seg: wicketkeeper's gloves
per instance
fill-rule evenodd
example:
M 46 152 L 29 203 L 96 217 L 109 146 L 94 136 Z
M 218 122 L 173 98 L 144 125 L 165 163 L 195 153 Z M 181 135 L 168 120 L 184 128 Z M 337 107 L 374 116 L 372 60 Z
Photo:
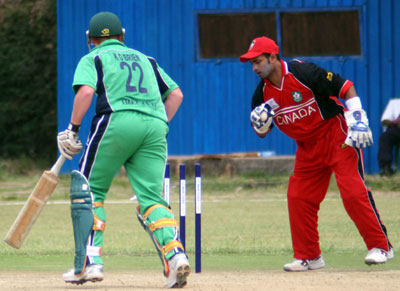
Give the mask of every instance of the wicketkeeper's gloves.
M 261 135 L 264 135 L 269 132 L 273 125 L 272 122 L 275 114 L 274 112 L 268 104 L 264 103 L 259 106 L 258 106 L 251 112 L 250 117 L 253 127 L 256 132 Z
M 347 145 L 359 148 L 364 148 L 373 144 L 372 132 L 369 127 L 369 123 L 365 111 L 362 109 L 358 109 L 344 112 L 345 117 L 348 128 L 347 137 L 345 141 Z

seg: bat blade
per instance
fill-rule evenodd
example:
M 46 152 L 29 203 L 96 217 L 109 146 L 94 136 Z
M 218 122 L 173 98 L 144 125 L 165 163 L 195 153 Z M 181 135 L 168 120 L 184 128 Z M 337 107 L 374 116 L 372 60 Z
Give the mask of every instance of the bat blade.
M 6 236 L 5 241 L 7 243 L 11 246 L 15 248 L 19 249 L 24 241 L 36 220 L 40 214 L 44 206 L 55 189 L 59 181 L 58 177 L 49 171 L 45 171 L 36 185 L 17 217 Z
M 8 244 L 13 247 L 19 249 L 30 231 L 48 200 L 59 182 L 58 173 L 66 158 L 60 157 L 50 171 L 44 171 L 41 177 L 15 220 L 4 240 Z

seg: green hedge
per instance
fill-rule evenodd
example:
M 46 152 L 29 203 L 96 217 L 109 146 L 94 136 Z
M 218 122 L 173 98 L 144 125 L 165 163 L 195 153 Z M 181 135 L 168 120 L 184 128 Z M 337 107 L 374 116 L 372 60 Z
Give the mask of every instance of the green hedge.
M 0 134 L 0 157 L 13 157 L 26 156 L 36 158 L 54 157 L 57 152 L 56 140 L 57 128 L 57 21 L 56 0 L 0 0 Z

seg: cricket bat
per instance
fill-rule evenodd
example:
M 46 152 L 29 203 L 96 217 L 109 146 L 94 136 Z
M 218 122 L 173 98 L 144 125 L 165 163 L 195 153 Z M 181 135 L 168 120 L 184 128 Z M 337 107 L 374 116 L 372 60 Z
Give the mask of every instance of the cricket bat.
M 14 222 L 4 240 L 12 247 L 19 249 L 27 236 L 29 232 L 57 185 L 59 181 L 58 175 L 61 168 L 65 161 L 65 158 L 61 154 L 50 171 L 44 171 L 42 175 Z

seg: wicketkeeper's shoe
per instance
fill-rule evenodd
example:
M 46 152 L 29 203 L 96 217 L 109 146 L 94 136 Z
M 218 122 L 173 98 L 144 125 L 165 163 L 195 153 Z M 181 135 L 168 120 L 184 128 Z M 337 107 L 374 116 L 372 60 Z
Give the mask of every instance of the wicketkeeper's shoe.
M 104 278 L 103 269 L 103 265 L 99 264 L 92 264 L 94 265 L 89 265 L 86 267 L 84 272 L 80 274 L 75 274 L 74 269 L 70 269 L 70 270 L 63 274 L 63 278 L 66 283 L 78 284 L 83 284 L 89 281 L 94 282 L 98 282 L 103 280 Z
M 382 249 L 376 248 L 374 248 L 370 250 L 365 258 L 365 262 L 367 265 L 380 264 L 386 263 L 389 259 L 390 260 L 394 258 L 394 253 L 392 248 L 390 248 L 388 252 Z
M 388 260 L 390 260 L 394 258 L 394 252 L 392 247 L 390 248 L 389 249 L 387 259 Z
M 295 260 L 291 263 L 285 264 L 283 268 L 285 271 L 292 272 L 299 272 L 313 270 L 319 269 L 325 267 L 325 263 L 322 256 L 319 256 L 318 258 L 311 260 Z
M 184 287 L 187 283 L 187 277 L 189 276 L 191 269 L 190 271 L 190 266 L 187 257 L 185 253 L 179 253 L 175 255 L 168 261 L 169 271 L 169 275 L 166 280 L 165 285 L 166 288 L 180 288 Z

